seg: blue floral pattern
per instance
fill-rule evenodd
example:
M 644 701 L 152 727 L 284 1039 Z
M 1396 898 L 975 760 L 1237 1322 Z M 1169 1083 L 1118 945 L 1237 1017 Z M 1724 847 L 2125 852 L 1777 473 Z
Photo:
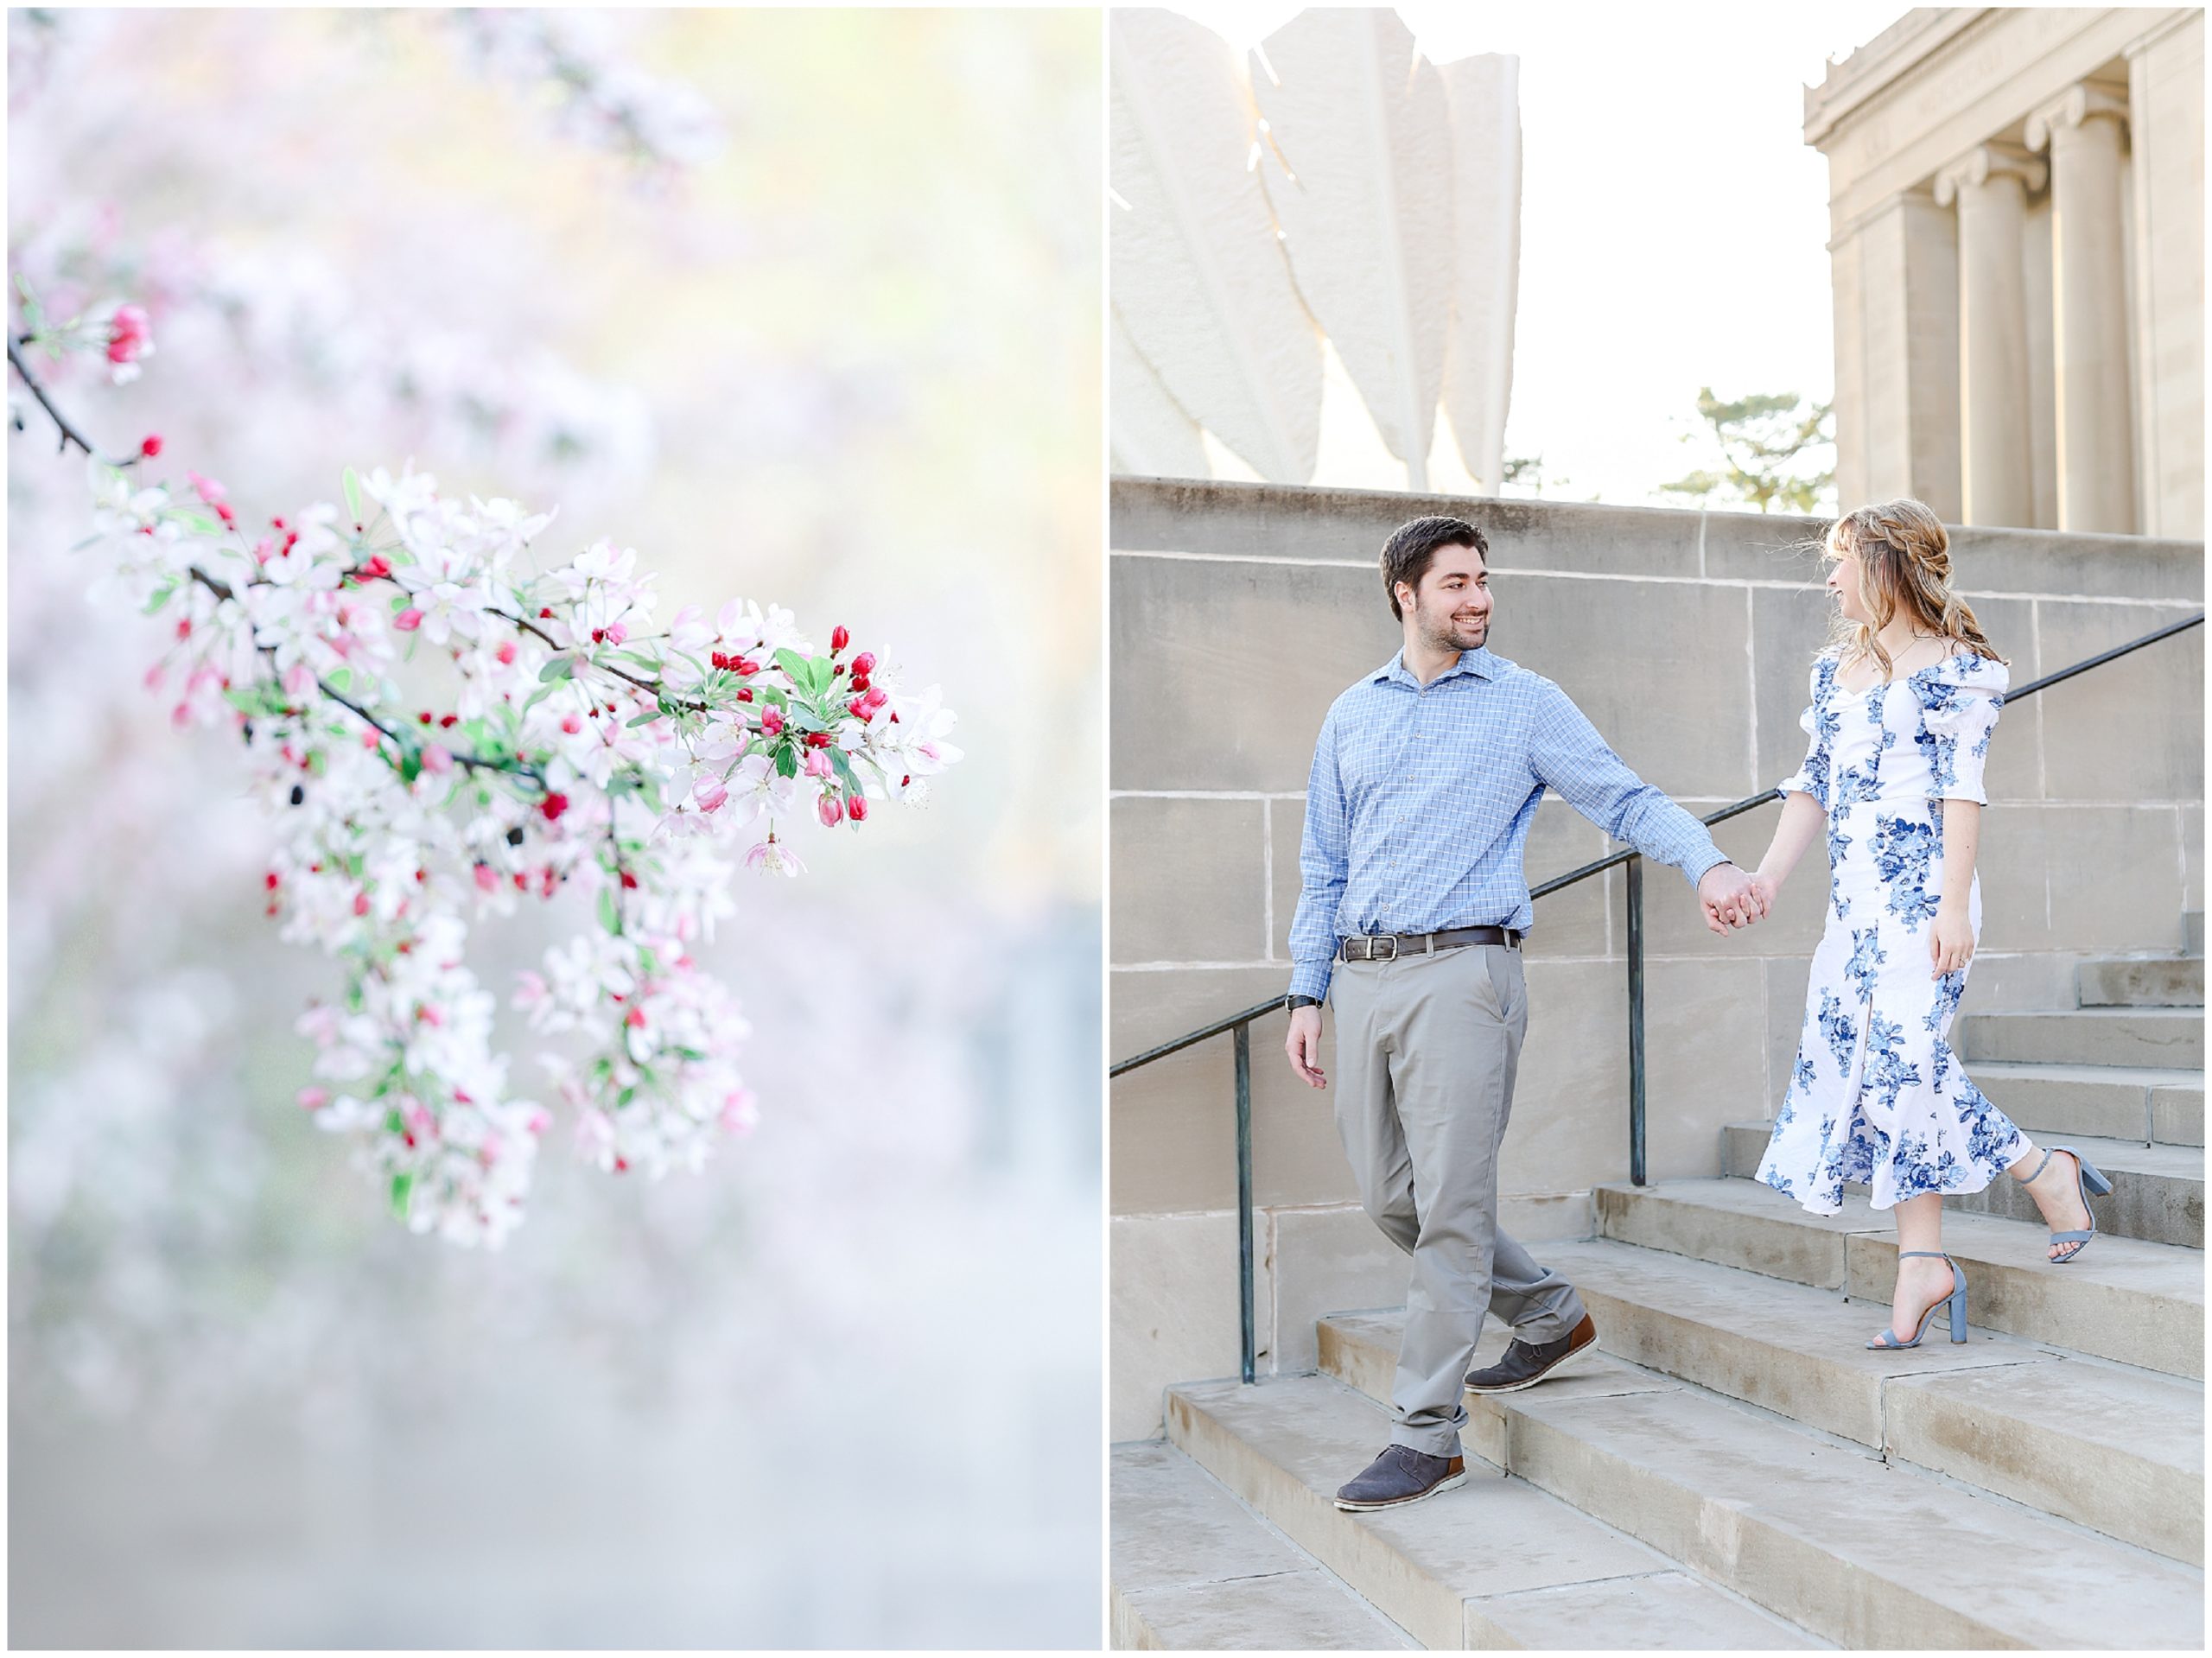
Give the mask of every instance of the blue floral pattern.
M 1837 1213 L 1847 1184 L 1864 1185 L 1877 1210 L 1923 1193 L 1979 1191 L 2021 1154 L 2020 1132 L 1971 1081 L 1946 1039 L 1965 992 L 1968 969 L 1931 978 L 1929 931 L 1943 895 L 1944 799 L 1983 803 L 1983 768 L 2008 679 L 2003 664 L 1964 654 L 1864 693 L 1840 689 L 1835 657 L 1824 653 L 1812 667 L 1810 706 L 1800 722 L 1812 740 L 1804 766 L 1782 786 L 1819 798 L 1826 813 L 1831 889 L 1827 924 L 1815 955 L 1799 1049 L 1758 1177 L 1815 1213 Z M 1967 921 L 1978 937 L 1981 909 L 1978 881 L 1967 890 Z
M 1941 895 L 1927 890 L 1936 855 L 1936 829 L 1932 820 L 1877 816 L 1872 853 L 1886 894 L 1886 910 L 1908 922 L 1932 920 L 1937 912 Z

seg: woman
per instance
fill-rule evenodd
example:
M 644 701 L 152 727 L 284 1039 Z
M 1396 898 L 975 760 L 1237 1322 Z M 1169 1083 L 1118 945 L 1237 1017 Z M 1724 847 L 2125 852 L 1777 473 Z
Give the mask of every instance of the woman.
M 1948 1305 L 1952 1340 L 1966 1340 L 1965 1277 L 1941 1250 L 1942 1194 L 1982 1191 L 2001 1169 L 2024 1184 L 2052 1229 L 2049 1259 L 2070 1261 L 2094 1235 L 2086 1195 L 2111 1189 L 2101 1175 L 2069 1147 L 2041 1151 L 1970 1082 L 1946 1040 L 1978 938 L 1980 904 L 1974 873 L 1985 760 L 2008 682 L 2006 667 L 1951 586 L 1947 534 L 1927 507 L 1910 499 L 1860 509 L 1837 521 L 1824 541 L 1837 614 L 1832 644 L 1815 659 L 1803 725 L 1813 740 L 1802 769 L 1786 782 L 1782 818 L 1754 880 L 1768 908 L 1808 845 L 1825 829 L 1832 878 L 1827 928 L 1815 956 L 1797 1062 L 1758 1175 L 1816 1213 L 1837 1213 L 1846 1181 L 1866 1184 L 1874 1209 L 1894 1210 L 1899 1255 L 1890 1326 L 1868 1348 L 1916 1347 L 1934 1313 Z

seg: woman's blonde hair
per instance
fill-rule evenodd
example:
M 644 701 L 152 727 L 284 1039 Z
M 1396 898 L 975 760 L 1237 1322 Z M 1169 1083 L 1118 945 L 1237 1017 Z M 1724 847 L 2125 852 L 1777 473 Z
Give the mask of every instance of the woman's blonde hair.
M 1903 609 L 1915 629 L 1967 647 L 1975 655 L 2004 663 L 1985 636 L 1970 607 L 1951 588 L 1948 534 L 1934 513 L 1916 499 L 1902 499 L 1857 509 L 1836 520 L 1824 537 L 1823 551 L 1832 561 L 1849 551 L 1859 559 L 1859 601 L 1872 623 L 1854 622 L 1837 615 L 1829 642 L 1848 659 L 1868 656 L 1878 663 L 1885 680 L 1892 677 L 1894 664 L 1878 639 L 1878 632 Z

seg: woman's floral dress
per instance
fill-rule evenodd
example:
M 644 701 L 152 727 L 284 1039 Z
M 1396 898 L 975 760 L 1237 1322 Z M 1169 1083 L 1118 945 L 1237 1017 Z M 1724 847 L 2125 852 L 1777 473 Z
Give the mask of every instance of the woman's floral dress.
M 2009 678 L 2003 664 L 1970 654 L 1955 655 L 1925 670 L 1856 694 L 1839 686 L 1835 653 L 1816 657 L 1803 725 L 1813 740 L 1802 769 L 1779 787 L 1807 792 L 1824 806 L 1832 878 L 1826 930 L 1815 955 L 1799 1051 L 1758 1177 L 1818 1214 L 1839 1211 L 1845 1182 L 1866 1183 L 1877 1210 L 1923 1193 L 1980 1191 L 2025 1149 L 2021 1132 L 1970 1081 L 1946 1040 L 1967 971 L 1934 977 L 1929 932 L 1943 889 L 1942 809 L 1945 799 L 1984 803 L 1983 765 Z M 1980 912 L 1978 879 L 1969 893 L 1968 919 L 1978 942 Z

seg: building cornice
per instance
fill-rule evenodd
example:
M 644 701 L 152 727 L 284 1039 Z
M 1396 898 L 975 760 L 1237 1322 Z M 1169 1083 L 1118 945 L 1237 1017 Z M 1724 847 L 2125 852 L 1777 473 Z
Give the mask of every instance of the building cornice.
M 1805 86 L 1804 139 L 1809 146 L 1822 148 L 1837 127 L 1916 66 L 1929 58 L 1986 14 L 1992 8 L 1924 8 L 1913 10 L 1840 62 L 1830 63 L 1821 85 Z

